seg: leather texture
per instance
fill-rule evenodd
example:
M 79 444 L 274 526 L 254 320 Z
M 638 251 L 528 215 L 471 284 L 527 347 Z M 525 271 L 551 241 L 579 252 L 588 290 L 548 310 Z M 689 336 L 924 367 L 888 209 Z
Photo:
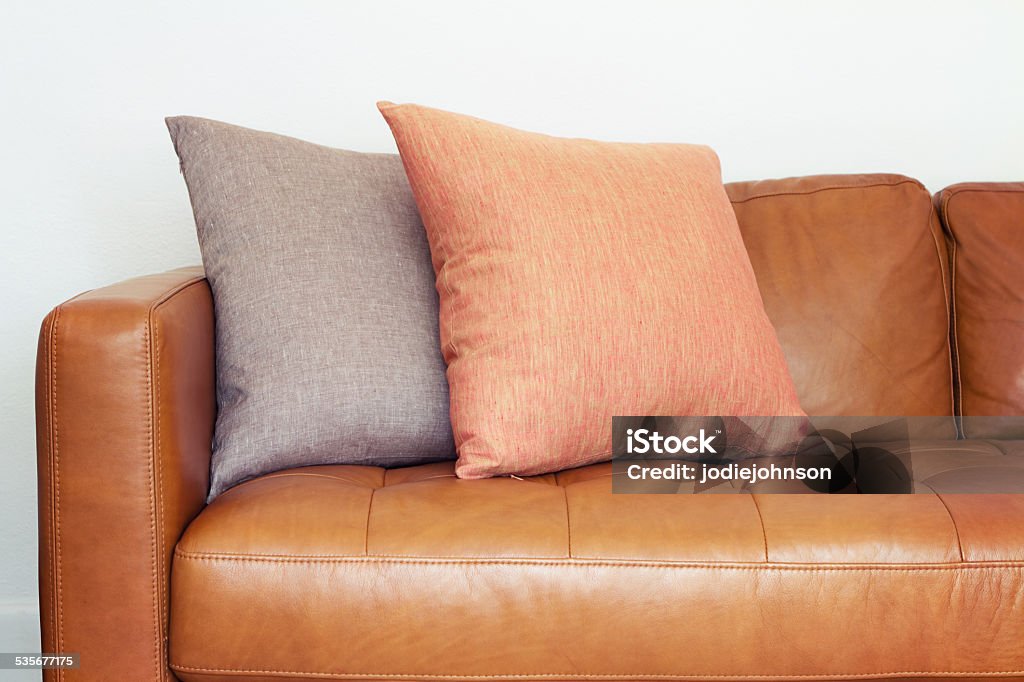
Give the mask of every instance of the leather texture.
M 950 244 L 953 270 L 952 284 L 955 340 L 963 430 L 968 437 L 1024 438 L 1024 273 L 1024 183 L 962 183 L 945 188 L 936 197 Z
M 869 174 L 863 175 L 817 176 L 727 184 L 726 189 L 733 204 L 767 312 L 777 332 L 804 411 L 811 415 L 904 416 L 953 416 L 953 396 L 946 289 L 947 262 L 941 229 L 928 191 L 917 181 L 901 175 Z M 953 436 L 956 430 L 952 419 L 932 436 Z
M 201 268 L 189 268 L 131 280 L 88 292 L 57 307 L 44 320 L 40 336 L 36 383 L 39 500 L 41 628 L 43 652 L 79 652 L 83 664 L 76 670 L 45 670 L 46 681 L 173 680 L 167 664 L 168 580 L 172 551 L 184 528 L 202 508 L 207 491 L 215 409 L 212 299 Z
M 749 495 L 612 495 L 609 463 L 533 478 L 456 479 L 451 462 L 394 470 L 348 466 L 311 467 L 273 474 L 239 485 L 214 501 L 190 526 L 174 554 L 170 651 L 173 668 L 183 680 L 288 679 L 847 679 L 870 677 L 1024 676 L 1024 572 L 1024 495 L 927 494 L 892 496 Z M 1005 451 L 990 442 L 921 442 L 934 450 L 936 465 L 923 476 L 923 485 L 950 473 L 973 475 L 977 468 L 1024 473 L 1022 449 Z

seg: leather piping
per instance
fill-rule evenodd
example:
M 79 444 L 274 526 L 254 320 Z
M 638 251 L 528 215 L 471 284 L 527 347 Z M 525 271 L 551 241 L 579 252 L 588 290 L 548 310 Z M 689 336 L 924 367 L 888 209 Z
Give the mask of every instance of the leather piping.
M 833 184 L 805 191 L 788 191 L 766 192 L 735 200 L 729 200 L 733 204 L 742 204 L 757 199 L 784 196 L 804 196 L 826 191 L 849 189 L 855 190 L 882 187 L 893 187 L 905 184 L 912 184 L 926 191 L 925 187 L 918 181 L 911 178 L 906 178 L 889 182 L 881 182 L 866 184 Z
M 742 562 L 701 562 L 646 560 L 618 560 L 612 559 L 508 557 L 496 558 L 446 556 L 412 557 L 397 555 L 292 555 L 197 552 L 178 549 L 175 553 L 175 560 L 214 562 L 218 561 L 293 564 L 380 563 L 418 565 L 482 565 L 568 567 L 575 568 L 598 567 L 627 567 L 737 571 L 832 572 L 860 571 L 909 572 L 980 570 L 1011 568 L 1024 569 L 1024 560 L 1012 560 L 928 563 L 870 563 L 856 564 L 848 563 Z
M 619 680 L 689 680 L 697 681 L 707 679 L 738 680 L 756 679 L 771 680 L 806 680 L 839 681 L 853 679 L 899 679 L 907 677 L 1004 677 L 1020 675 L 1024 670 L 988 672 L 938 671 L 905 671 L 897 672 L 813 675 L 751 675 L 703 674 L 699 675 L 655 674 L 580 674 L 558 673 L 476 675 L 368 673 L 334 673 L 274 670 L 224 669 L 173 665 L 174 670 L 204 674 L 254 674 L 278 676 L 287 675 L 326 679 L 393 679 L 414 680 L 419 679 L 474 680 L 513 679 L 522 680 L 583 680 L 596 679 Z
M 154 389 L 154 368 L 152 335 L 152 306 L 147 312 L 144 340 L 146 356 L 146 372 L 148 400 L 147 405 L 147 448 L 149 452 L 146 465 L 149 489 L 151 546 L 150 551 L 151 559 L 152 605 L 154 624 L 154 662 L 156 679 L 162 680 L 166 677 L 161 669 L 162 629 L 162 617 L 161 610 L 162 592 L 159 580 L 160 552 L 160 535 L 158 529 L 157 495 L 163 496 L 155 481 L 156 473 L 153 460 L 159 456 L 157 443 L 159 439 L 154 422 L 154 415 L 158 408 L 158 398 Z
M 56 603 L 51 605 L 51 618 L 56 620 L 52 631 L 55 636 L 54 651 L 63 651 L 63 602 L 61 584 L 61 555 L 60 528 L 59 441 L 57 412 L 57 335 L 61 306 L 55 309 L 50 331 L 50 365 L 48 369 L 50 382 L 50 421 L 49 428 L 51 436 L 50 476 L 51 496 L 51 544 L 53 555 L 52 577 L 53 601 Z M 59 682 L 64 679 L 63 669 L 59 668 L 55 672 L 55 679 Z

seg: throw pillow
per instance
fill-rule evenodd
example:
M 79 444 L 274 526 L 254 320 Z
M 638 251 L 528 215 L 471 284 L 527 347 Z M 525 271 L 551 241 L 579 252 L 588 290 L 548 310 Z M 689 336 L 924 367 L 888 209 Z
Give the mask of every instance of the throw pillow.
M 175 117 L 167 121 L 192 201 L 202 255 L 215 303 L 218 414 L 212 463 L 210 499 L 240 481 L 278 469 L 328 463 L 400 466 L 454 457 L 443 362 L 438 345 L 438 306 L 428 247 L 408 183 L 397 155 L 353 153 L 199 118 Z
M 766 315 L 748 257 L 721 180 L 718 158 L 708 147 L 680 144 L 630 144 L 550 137 L 421 106 L 380 103 L 379 108 L 392 129 L 426 227 L 441 299 L 441 336 L 451 393 L 451 417 L 458 449 L 457 475 L 468 479 L 503 474 L 532 475 L 583 465 L 611 457 L 613 415 L 802 415 L 778 340 Z

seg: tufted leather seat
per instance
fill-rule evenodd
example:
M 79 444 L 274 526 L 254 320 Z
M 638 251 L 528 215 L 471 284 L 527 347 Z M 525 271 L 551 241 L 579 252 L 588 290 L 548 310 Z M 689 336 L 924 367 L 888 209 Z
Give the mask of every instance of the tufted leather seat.
M 942 483 L 953 472 L 985 477 L 1024 476 L 1024 447 L 980 441 L 917 443 L 922 485 L 935 484 L 940 493 L 894 496 L 759 495 L 736 489 L 725 495 L 612 495 L 609 463 L 530 479 L 458 480 L 450 463 L 389 470 L 351 466 L 322 466 L 283 471 L 244 483 L 219 497 L 193 522 L 177 546 L 172 573 L 170 665 L 183 680 L 231 679 L 237 675 L 393 679 L 582 678 L 632 679 L 738 677 L 941 675 L 991 671 L 1022 674 L 1024 600 L 994 600 L 991 585 L 1001 585 L 1000 594 L 1024 594 L 1024 496 L 943 494 Z

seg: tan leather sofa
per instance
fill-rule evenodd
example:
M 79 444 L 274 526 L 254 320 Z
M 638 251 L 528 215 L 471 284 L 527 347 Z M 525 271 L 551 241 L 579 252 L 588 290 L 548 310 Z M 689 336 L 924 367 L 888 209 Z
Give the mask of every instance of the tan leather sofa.
M 826 415 L 929 415 L 943 418 L 929 445 L 935 456 L 918 495 L 612 495 L 607 463 L 530 479 L 457 480 L 450 463 L 389 470 L 349 465 L 286 470 L 241 484 L 205 506 L 214 417 L 214 318 L 210 290 L 198 267 L 143 277 L 82 294 L 54 309 L 42 324 L 37 383 L 41 614 L 44 652 L 80 652 L 80 669 L 46 673 L 49 680 L 803 680 L 1003 678 L 1024 680 L 1024 494 L 947 494 L 951 480 L 1024 481 L 1024 435 L 970 422 L 981 415 L 1024 414 L 1024 184 L 956 186 L 934 198 L 914 180 L 893 175 L 815 177 L 733 184 L 729 189 L 762 290 L 807 413 Z

